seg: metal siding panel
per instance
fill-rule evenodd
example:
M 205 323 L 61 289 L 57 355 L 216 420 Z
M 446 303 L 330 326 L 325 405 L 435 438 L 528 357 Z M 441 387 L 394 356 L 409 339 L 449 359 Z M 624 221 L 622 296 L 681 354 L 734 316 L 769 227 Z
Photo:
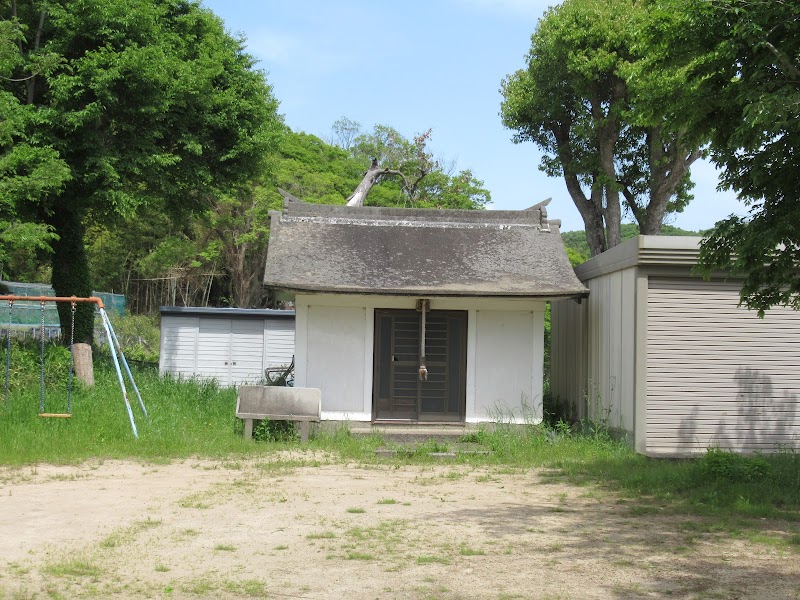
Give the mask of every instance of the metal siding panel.
M 636 273 L 634 269 L 626 269 L 620 273 L 621 277 L 621 296 L 620 300 L 621 320 L 621 355 L 618 386 L 622 412 L 622 428 L 628 431 L 633 431 L 635 427 L 635 412 L 634 408 L 635 400 L 634 382 L 635 364 L 635 299 Z
M 800 312 L 781 307 L 771 309 L 762 320 L 755 313 L 737 306 L 739 289 L 736 283 L 677 279 L 651 278 L 648 292 L 648 373 L 647 450 L 653 454 L 699 452 L 713 446 L 748 452 L 800 447 L 800 335 Z
M 196 376 L 202 379 L 214 379 L 222 386 L 227 386 L 231 384 L 230 373 L 231 347 L 231 319 L 211 318 L 200 318 L 198 329 Z
M 266 366 L 277 366 L 290 364 L 295 353 L 295 323 L 293 319 L 267 319 L 265 326 L 265 333 L 266 339 L 264 360 Z
M 264 322 L 251 319 L 238 319 L 234 317 L 231 321 L 231 369 L 230 381 L 232 386 L 244 383 L 258 383 L 264 379 Z
M 194 317 L 162 317 L 160 336 L 160 371 L 163 375 L 167 373 L 177 376 L 193 377 L 195 370 L 195 354 L 197 339 L 198 319 Z

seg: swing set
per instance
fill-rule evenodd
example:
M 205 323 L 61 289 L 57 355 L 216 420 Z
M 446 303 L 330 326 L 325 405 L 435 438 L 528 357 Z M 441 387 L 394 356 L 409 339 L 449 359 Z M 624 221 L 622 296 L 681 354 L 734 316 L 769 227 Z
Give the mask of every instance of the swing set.
M 145 417 L 149 419 L 147 412 L 129 366 L 105 309 L 102 299 L 97 297 L 80 298 L 75 296 L 67 297 L 32 296 L 0 295 L 0 303 L 7 302 L 7 337 L 4 391 L 4 406 L 8 407 L 10 378 L 12 321 L 14 302 L 39 302 L 41 309 L 40 336 L 40 390 L 39 417 L 67 419 L 72 418 L 72 395 L 74 368 L 74 330 L 77 303 L 91 303 L 97 306 L 105 332 L 134 437 L 139 438 L 136 426 L 120 364 L 122 364 L 138 400 L 139 405 Z M 45 412 L 45 307 L 48 302 L 69 303 L 71 311 L 70 339 L 69 343 L 70 355 L 69 378 L 68 377 L 66 412 L 62 413 Z

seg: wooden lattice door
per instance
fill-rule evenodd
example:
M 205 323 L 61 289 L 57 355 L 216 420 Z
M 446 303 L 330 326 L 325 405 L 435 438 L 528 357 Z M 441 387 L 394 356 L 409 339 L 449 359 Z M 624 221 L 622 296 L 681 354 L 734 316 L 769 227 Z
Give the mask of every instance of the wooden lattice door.
M 421 320 L 419 312 L 411 310 L 377 310 L 375 316 L 374 384 L 373 393 L 374 417 L 378 420 L 462 421 L 464 416 L 466 381 L 466 351 L 467 313 L 463 311 L 432 311 L 427 314 L 425 330 L 427 380 L 419 378 Z

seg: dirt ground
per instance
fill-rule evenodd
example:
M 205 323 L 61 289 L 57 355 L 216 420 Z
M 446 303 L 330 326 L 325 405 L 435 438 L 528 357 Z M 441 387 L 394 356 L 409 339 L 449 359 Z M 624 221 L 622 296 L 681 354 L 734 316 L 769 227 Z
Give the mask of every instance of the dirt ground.
M 603 489 L 554 481 L 551 473 L 445 464 L 414 466 L 346 464 L 307 454 L 235 462 L 192 460 L 161 465 L 108 461 L 69 466 L 42 465 L 17 469 L 0 468 L 0 598 L 246 598 L 612 598 L 800 598 L 800 553 L 709 530 L 699 518 L 670 514 L 662 508 L 624 499 Z M 765 523 L 766 530 L 786 534 L 785 524 Z

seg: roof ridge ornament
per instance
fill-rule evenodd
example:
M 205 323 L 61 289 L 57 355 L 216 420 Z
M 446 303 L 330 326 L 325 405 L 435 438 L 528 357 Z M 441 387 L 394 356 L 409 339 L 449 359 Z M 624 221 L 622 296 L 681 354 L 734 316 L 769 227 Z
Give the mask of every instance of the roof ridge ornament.
M 549 232 L 551 231 L 549 222 L 547 218 L 547 212 L 546 208 L 552 200 L 552 198 L 548 198 L 530 207 L 525 210 L 532 211 L 538 210 L 540 213 L 540 223 L 541 231 L 545 232 Z

